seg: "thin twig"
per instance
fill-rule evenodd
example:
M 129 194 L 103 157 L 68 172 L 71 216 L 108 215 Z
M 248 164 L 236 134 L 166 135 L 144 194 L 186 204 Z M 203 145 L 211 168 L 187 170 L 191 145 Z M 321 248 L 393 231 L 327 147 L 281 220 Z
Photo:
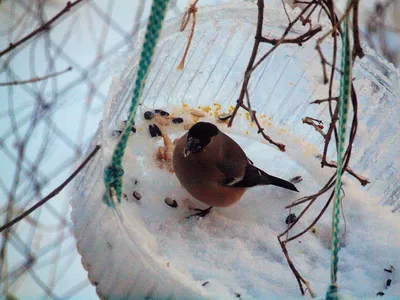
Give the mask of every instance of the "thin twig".
M 280 43 L 281 44 L 296 44 L 300 46 L 305 42 L 309 40 L 313 37 L 319 32 L 323 30 L 321 26 L 318 26 L 313 29 L 311 29 L 305 33 L 295 38 L 287 38 L 280 41 L 280 39 L 271 39 L 264 37 L 261 38 L 261 42 L 270 43 L 268 44 L 276 45 L 279 41 Z
M 57 72 L 53 73 L 47 75 L 42 77 L 38 77 L 32 78 L 28 80 L 17 81 L 7 82 L 0 83 L 0 86 L 9 86 L 25 84 L 29 83 L 33 83 L 44 80 L 61 75 L 72 70 L 72 67 L 68 67 L 68 68 L 62 71 Z
M 14 43 L 10 43 L 8 47 L 4 50 L 0 52 L 0 57 L 11 51 L 19 46 L 32 38 L 42 32 L 50 29 L 50 25 L 51 25 L 60 18 L 72 8 L 76 6 L 85 0 L 77 0 L 73 2 L 67 2 L 67 3 L 64 9 L 63 9 L 47 22 L 42 25 L 18 41 Z
M 184 54 L 177 68 L 177 70 L 183 70 L 186 58 L 193 38 L 196 24 L 196 16 L 198 9 L 196 5 L 199 0 L 195 0 L 189 7 L 186 11 L 182 19 L 182 23 L 180 29 L 181 32 L 185 29 L 187 25 L 190 20 L 190 15 L 193 15 L 193 18 L 191 30 L 185 50 Z
M 318 105 L 325 102 L 336 101 L 337 101 L 339 97 L 333 97 L 331 98 L 317 99 L 312 102 L 309 103 L 312 104 L 318 104 Z
M 315 121 L 319 121 L 309 117 L 304 117 L 306 118 L 302 118 L 302 122 L 311 126 L 318 132 L 322 135 L 323 138 L 326 138 L 326 134 L 323 131 L 324 126 L 322 125 L 322 121 L 317 122 L 318 124 L 315 123 Z
M 89 162 L 97 153 L 101 147 L 100 145 L 97 145 L 94 149 L 88 156 L 70 176 L 59 186 L 45 197 L 38 202 L 30 208 L 20 215 L 12 220 L 1 227 L 0 228 L 0 233 L 20 221 L 27 216 L 40 207 L 59 193 L 76 177 Z

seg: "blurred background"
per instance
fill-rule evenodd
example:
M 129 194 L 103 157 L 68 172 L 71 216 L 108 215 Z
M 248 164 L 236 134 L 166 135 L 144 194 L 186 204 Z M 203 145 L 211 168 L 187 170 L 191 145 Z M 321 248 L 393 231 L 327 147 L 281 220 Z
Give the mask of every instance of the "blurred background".
M 150 10 L 151 1 L 93 0 L 62 1 L 58 0 L 0 0 L 0 217 L 0 227 L 8 222 L 51 192 L 68 177 L 82 160 L 83 155 L 103 116 L 103 107 L 107 97 L 117 57 L 119 62 L 136 47 L 137 34 L 145 26 Z M 73 236 L 68 193 L 65 189 L 39 209 L 9 229 L 2 232 L 0 238 L 0 282 L 1 294 L 9 299 L 30 298 L 97 299 L 97 295 L 87 279 L 87 273 L 82 267 Z M 400 61 L 400 0 L 361 1 L 360 16 L 362 43 L 371 47 L 385 59 L 399 67 Z M 188 4 L 188 0 L 171 0 L 167 19 L 181 17 Z M 224 4 L 230 0 L 199 0 L 198 6 Z M 266 5 L 282 5 L 281 0 L 265 0 Z M 343 11 L 345 0 L 337 2 L 339 11 Z M 286 1 L 289 10 L 294 1 Z

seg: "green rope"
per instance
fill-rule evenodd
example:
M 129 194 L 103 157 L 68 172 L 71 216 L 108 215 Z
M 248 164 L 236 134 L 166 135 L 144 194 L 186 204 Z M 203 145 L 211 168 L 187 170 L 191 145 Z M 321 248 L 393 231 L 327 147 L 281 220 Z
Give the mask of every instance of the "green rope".
M 341 200 L 342 173 L 343 169 L 343 161 L 345 150 L 346 128 L 348 113 L 349 100 L 351 95 L 352 73 L 352 55 L 350 45 L 348 22 L 348 16 L 343 20 L 342 52 L 341 67 L 343 74 L 341 77 L 340 87 L 339 108 L 339 122 L 338 133 L 339 137 L 337 153 L 337 177 L 335 189 L 335 195 L 333 207 L 332 224 L 331 255 L 331 283 L 326 294 L 326 299 L 333 300 L 339 299 L 337 280 L 339 244 L 339 228 Z M 350 6 L 350 1 L 346 4 Z
M 104 183 L 105 181 L 106 192 L 103 197 L 103 200 L 108 206 L 115 207 L 115 197 L 120 204 L 123 191 L 122 179 L 124 172 L 122 162 L 132 126 L 134 125 L 134 120 L 141 93 L 144 87 L 146 79 L 160 32 L 164 18 L 166 13 L 169 0 L 153 0 L 153 2 L 141 55 L 138 71 L 132 98 L 129 117 L 126 123 L 126 126 L 121 135 L 118 144 L 114 150 L 111 162 L 104 170 Z

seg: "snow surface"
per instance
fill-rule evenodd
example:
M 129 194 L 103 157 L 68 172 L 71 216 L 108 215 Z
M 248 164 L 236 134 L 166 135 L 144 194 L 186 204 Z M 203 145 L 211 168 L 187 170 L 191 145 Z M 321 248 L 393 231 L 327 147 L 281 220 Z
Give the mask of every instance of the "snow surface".
M 85 213 L 95 213 L 103 225 L 87 226 L 84 231 L 92 231 L 89 236 L 97 238 L 94 243 L 88 236 L 77 243 L 84 258 L 93 268 L 92 280 L 104 285 L 102 293 L 113 295 L 129 294 L 131 297 L 148 289 L 147 280 L 131 289 L 132 282 L 125 287 L 118 281 L 129 282 L 132 277 L 129 272 L 135 273 L 135 263 L 139 258 L 128 252 L 123 254 L 115 249 L 128 249 L 130 242 L 132 247 L 143 247 L 149 256 L 159 263 L 159 268 L 172 274 L 181 273 L 182 277 L 177 284 L 186 284 L 202 296 L 211 298 L 228 297 L 235 298 L 235 293 L 239 293 L 243 299 L 295 298 L 301 296 L 298 287 L 277 240 L 277 235 L 286 229 L 285 219 L 289 213 L 284 207 L 299 197 L 304 196 L 322 187 L 333 171 L 320 168 L 315 156 L 319 152 L 313 146 L 290 134 L 277 130 L 271 122 L 264 118 L 270 133 L 275 135 L 289 147 L 287 153 L 277 151 L 268 144 L 257 142 L 255 134 L 231 135 L 243 148 L 249 157 L 256 165 L 269 173 L 288 179 L 298 175 L 303 176 L 303 181 L 297 184 L 300 194 L 271 186 L 251 188 L 240 202 L 228 208 L 216 208 L 203 219 L 186 219 L 194 207 L 207 207 L 193 200 L 180 185 L 175 175 L 159 168 L 153 156 L 163 139 L 150 137 L 147 126 L 155 122 L 136 120 L 138 131 L 131 139 L 124 163 L 124 187 L 129 200 L 123 201 L 119 209 L 124 234 L 106 234 L 113 226 L 107 216 L 105 205 L 96 211 L 89 210 Z M 345 179 L 345 191 L 344 206 L 347 228 L 344 234 L 342 219 L 341 246 L 338 277 L 341 294 L 345 296 L 362 297 L 372 297 L 381 291 L 386 279 L 383 269 L 400 262 L 400 243 L 399 216 L 392 214 L 389 207 L 381 207 L 355 184 Z M 323 297 L 329 282 L 330 258 L 330 236 L 331 214 L 329 209 L 316 226 L 316 234 L 310 232 L 288 245 L 290 256 L 303 276 L 308 280 L 317 296 Z M 298 231 L 311 223 L 326 201 L 326 197 L 321 197 L 300 222 Z M 164 128 L 172 138 L 180 136 L 183 132 L 183 126 L 174 124 Z M 395 282 L 385 293 L 393 296 L 400 295 L 400 283 Z M 179 206 L 175 210 L 164 203 L 164 197 L 176 199 Z M 190 118 L 187 109 L 180 109 L 178 115 L 186 119 Z M 103 191 L 103 184 L 100 180 L 93 186 L 93 190 Z M 131 194 L 135 190 L 143 196 L 140 201 L 135 200 Z M 122 272 L 114 283 L 111 269 Z M 291 209 L 298 215 L 302 206 Z M 111 153 L 111 147 L 105 150 L 105 156 Z M 112 146 L 115 142 L 115 138 L 107 142 Z M 207 121 L 214 121 L 214 117 L 208 117 Z M 170 287 L 162 293 L 168 293 Z

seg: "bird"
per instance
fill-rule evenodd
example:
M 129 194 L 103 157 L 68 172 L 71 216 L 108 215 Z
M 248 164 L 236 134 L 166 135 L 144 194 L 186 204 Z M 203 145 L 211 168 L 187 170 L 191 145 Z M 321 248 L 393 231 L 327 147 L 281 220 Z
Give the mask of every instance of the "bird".
M 283 179 L 268 174 L 255 166 L 252 161 L 248 158 L 242 148 L 230 137 L 218 129 L 217 125 L 207 122 L 198 122 L 191 127 L 184 135 L 177 140 L 174 150 L 172 162 L 175 173 L 180 183 L 188 192 L 193 197 L 209 206 L 206 210 L 196 209 L 198 212 L 188 217 L 197 216 L 202 217 L 206 215 L 210 212 L 212 207 L 228 207 L 239 201 L 247 190 L 255 186 L 264 185 L 273 185 L 298 192 L 294 184 Z

